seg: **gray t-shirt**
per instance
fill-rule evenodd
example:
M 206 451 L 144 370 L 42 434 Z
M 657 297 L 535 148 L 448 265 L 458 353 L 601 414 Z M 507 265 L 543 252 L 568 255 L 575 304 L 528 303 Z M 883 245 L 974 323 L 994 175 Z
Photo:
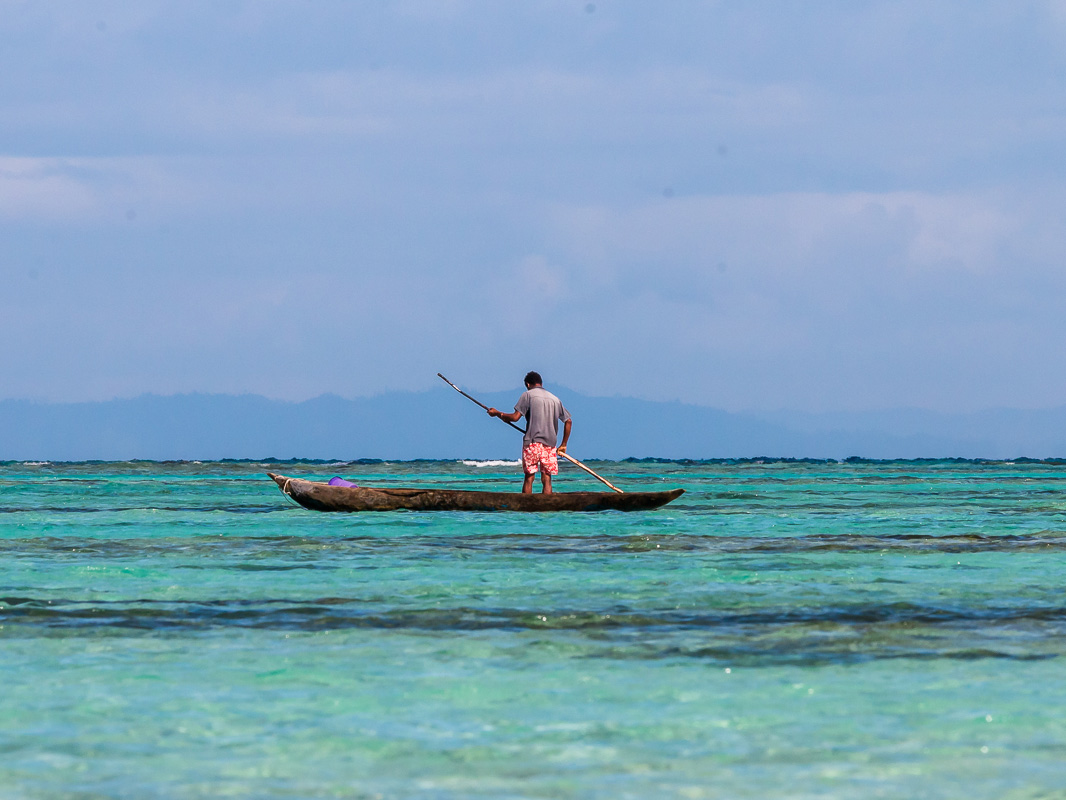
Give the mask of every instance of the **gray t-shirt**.
M 527 418 L 527 429 L 523 441 L 523 446 L 537 441 L 553 448 L 557 446 L 558 424 L 560 420 L 565 421 L 571 420 L 571 416 L 556 396 L 541 387 L 536 387 L 525 392 L 519 399 L 514 409 Z

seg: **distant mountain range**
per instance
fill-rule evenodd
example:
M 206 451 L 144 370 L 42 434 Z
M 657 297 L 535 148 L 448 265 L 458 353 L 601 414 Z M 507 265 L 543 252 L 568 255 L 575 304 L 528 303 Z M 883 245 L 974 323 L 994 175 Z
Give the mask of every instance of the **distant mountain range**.
M 0 460 L 212 460 L 225 458 L 418 459 L 516 459 L 520 446 L 519 434 L 446 387 L 419 393 L 391 393 L 369 398 L 345 399 L 330 394 L 295 404 L 251 395 L 153 395 L 91 403 L 48 404 L 17 400 L 0 401 Z M 1002 409 L 963 414 L 948 414 L 909 409 L 878 412 L 823 414 L 780 412 L 769 414 L 734 413 L 681 403 L 593 397 L 558 388 L 575 420 L 570 452 L 579 459 L 666 458 L 948 458 L 1054 458 L 1066 456 L 1066 407 L 1035 411 Z M 518 393 L 484 393 L 478 399 L 502 409 L 511 409 Z

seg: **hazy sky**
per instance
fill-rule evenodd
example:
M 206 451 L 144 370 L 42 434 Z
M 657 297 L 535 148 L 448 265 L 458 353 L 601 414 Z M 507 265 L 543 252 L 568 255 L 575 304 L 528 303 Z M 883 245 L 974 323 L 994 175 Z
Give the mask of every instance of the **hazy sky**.
M 530 368 L 582 393 L 673 399 L 730 409 L 868 409 L 907 405 L 943 410 L 1066 405 L 1066 1 L 673 2 L 359 2 L 355 1 L 0 2 L 0 397 L 66 401 L 178 392 L 254 393 L 302 400 L 328 391 L 349 397 L 433 386 L 437 370 L 473 389 L 508 389 Z

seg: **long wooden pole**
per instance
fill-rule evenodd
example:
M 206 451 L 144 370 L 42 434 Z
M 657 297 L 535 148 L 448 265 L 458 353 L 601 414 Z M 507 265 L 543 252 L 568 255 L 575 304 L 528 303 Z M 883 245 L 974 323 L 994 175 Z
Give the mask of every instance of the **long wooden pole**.
M 584 464 L 566 453 L 564 452 L 558 454 L 590 474 L 618 493 L 624 493 L 623 491 L 589 468 Z M 440 373 L 436 374 L 458 392 L 465 397 L 487 411 L 490 409 L 479 401 L 462 390 Z M 502 420 L 512 427 L 524 434 L 524 430 L 508 420 Z
M 489 410 L 489 407 L 485 405 L 470 395 L 466 393 L 440 373 L 436 374 L 458 392 L 465 397 L 487 411 Z M 507 420 L 500 420 L 524 434 L 527 432 L 513 423 Z
M 584 464 L 570 456 L 564 452 L 558 453 L 558 454 L 590 474 L 605 484 L 616 492 L 620 493 L 624 493 L 623 491 L 592 470 Z

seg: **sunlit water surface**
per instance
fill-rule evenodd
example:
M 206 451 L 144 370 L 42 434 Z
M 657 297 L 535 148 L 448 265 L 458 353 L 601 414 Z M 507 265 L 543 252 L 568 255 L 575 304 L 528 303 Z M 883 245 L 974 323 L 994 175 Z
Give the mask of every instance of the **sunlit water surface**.
M 538 515 L 454 513 L 321 514 L 297 508 L 263 475 L 267 469 L 314 479 L 342 475 L 361 483 L 511 490 L 520 482 L 516 465 L 434 462 L 398 464 L 228 463 L 0 464 L 0 796 L 34 798 L 352 797 L 357 798 L 742 798 L 791 797 L 1066 798 L 1066 466 L 1043 463 L 589 463 L 627 490 L 685 487 L 681 500 L 655 512 Z M 560 489 L 597 489 L 584 473 L 563 469 Z

